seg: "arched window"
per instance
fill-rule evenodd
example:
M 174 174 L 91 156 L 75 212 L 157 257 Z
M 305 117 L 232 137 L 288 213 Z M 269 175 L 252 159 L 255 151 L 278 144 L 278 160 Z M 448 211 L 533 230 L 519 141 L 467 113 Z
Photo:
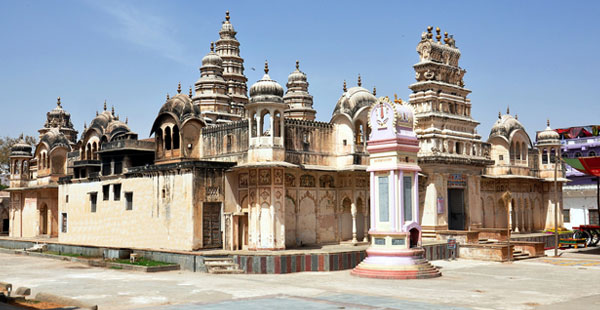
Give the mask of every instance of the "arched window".
M 89 143 L 86 146 L 86 160 L 90 160 L 92 159 L 91 146 Z
M 516 144 L 516 151 L 515 155 L 517 160 L 520 160 L 521 158 L 521 145 L 518 141 Z
M 565 158 L 569 158 L 569 154 L 565 152 L 566 153 L 562 153 L 562 157 Z
M 23 161 L 21 165 L 21 174 L 24 175 L 27 173 L 28 169 L 28 161 Z
M 522 141 L 521 147 L 521 151 L 522 151 L 521 155 L 521 159 L 526 161 L 527 159 L 527 153 L 528 149 L 525 143 L 523 142 Z
M 232 149 L 233 140 L 233 136 L 230 134 L 226 136 L 226 149 L 227 153 L 230 153 Z
M 161 128 L 158 128 L 155 133 L 156 145 L 157 151 L 158 153 L 162 153 L 163 149 L 163 132 Z
M 551 163 L 555 163 L 557 151 L 559 151 L 555 148 L 552 148 L 550 151 L 550 161 Z
M 575 158 L 581 157 L 582 155 L 582 153 L 580 152 L 576 152 L 574 155 Z
M 171 128 L 167 126 L 165 129 L 165 135 L 164 133 L 165 139 L 164 137 L 165 145 L 165 149 L 167 150 L 171 150 L 172 146 L 172 142 L 171 138 L 172 138 L 171 132 Z
M 595 157 L 596 155 L 595 151 L 589 151 L 588 156 L 591 157 Z
M 274 118 L 273 127 L 274 137 L 281 137 L 281 114 L 278 110 L 277 112 L 276 110 Z
M 92 148 L 92 154 L 93 160 L 97 160 L 98 159 L 97 152 L 98 151 L 97 144 L 98 143 L 94 142 Z
M 265 112 L 262 116 L 261 120 L 260 131 L 260 135 L 263 136 L 271 136 L 271 116 L 269 112 Z
M 15 161 L 14 164 L 13 170 L 13 174 L 17 174 L 18 172 L 18 161 Z
M 456 142 L 455 144 L 455 148 L 456 154 L 460 154 L 458 155 L 462 154 L 461 144 L 460 142 Z
M 172 137 L 173 145 L 173 149 L 179 149 L 180 145 L 180 139 L 179 130 L 177 125 L 175 125 L 173 129 L 173 139 Z
M 256 137 L 257 135 L 257 114 L 255 113 L 253 113 L 251 120 L 251 137 Z
M 510 162 L 513 163 L 514 163 L 515 157 L 515 147 L 514 143 L 511 143 L 510 150 Z
M 49 162 L 49 158 L 47 153 L 44 153 L 45 163 L 45 168 L 49 168 L 50 167 Z

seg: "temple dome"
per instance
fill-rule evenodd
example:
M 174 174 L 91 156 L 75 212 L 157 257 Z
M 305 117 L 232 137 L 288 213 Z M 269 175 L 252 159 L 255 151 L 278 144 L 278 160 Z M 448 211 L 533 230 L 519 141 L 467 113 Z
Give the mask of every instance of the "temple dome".
M 346 114 L 353 118 L 360 109 L 364 107 L 369 107 L 377 101 L 377 98 L 368 90 L 359 86 L 355 87 L 348 88 L 342 95 L 338 101 L 334 110 L 333 115 L 340 114 Z
M 489 137 L 491 140 L 491 138 L 500 136 L 506 138 L 506 140 L 510 140 L 512 133 L 517 130 L 524 130 L 524 127 L 516 118 L 509 114 L 506 114 L 501 116 L 494 124 L 491 129 Z
M 49 152 L 58 147 L 64 147 L 70 150 L 70 142 L 64 134 L 57 128 L 52 128 L 49 130 L 40 137 L 40 143 L 46 144 Z
M 284 92 L 283 87 L 274 80 L 272 80 L 268 74 L 268 63 L 265 63 L 265 74 L 262 79 L 253 84 L 250 89 L 250 103 L 266 102 L 283 103 L 282 97 Z
M 547 125 L 547 126 L 545 130 L 538 133 L 537 136 L 537 145 L 560 145 L 560 135 L 554 130 L 550 127 L 550 124 L 548 120 Z
M 32 156 L 32 146 L 26 143 L 22 136 L 21 136 L 19 141 L 12 146 L 10 150 L 10 156 L 24 156 L 28 157 Z
M 212 41 L 210 51 L 207 55 L 202 58 L 202 67 L 215 66 L 221 67 L 223 63 L 222 59 L 218 54 L 214 52 L 214 44 Z
M 164 103 L 159 112 L 159 115 L 163 113 L 169 113 L 177 117 L 177 121 L 182 121 L 186 119 L 191 117 L 198 116 L 199 112 L 196 107 L 192 103 L 191 98 L 187 95 L 179 93 L 168 100 Z

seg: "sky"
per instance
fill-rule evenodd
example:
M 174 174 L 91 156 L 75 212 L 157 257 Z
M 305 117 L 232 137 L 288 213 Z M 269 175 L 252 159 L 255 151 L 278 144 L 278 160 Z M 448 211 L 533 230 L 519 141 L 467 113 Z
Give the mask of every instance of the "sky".
M 264 61 L 269 60 L 270 76 L 284 86 L 296 60 L 300 60 L 300 69 L 307 74 L 318 121 L 329 121 L 346 79 L 348 87 L 355 86 L 360 72 L 365 89 L 377 88 L 377 96 L 398 96 L 406 101 L 410 93 L 408 86 L 415 82 L 414 64 L 419 60 L 415 47 L 429 24 L 453 35 L 461 52 L 460 66 L 466 70 L 465 87 L 471 90 L 472 117 L 479 122 L 478 131 L 485 142 L 499 111 L 515 113 L 534 141 L 536 132 L 544 129 L 549 118 L 553 128 L 599 124 L 600 106 L 596 92 L 600 87 L 599 28 L 600 1 L 309 1 L 138 1 L 0 0 L 0 101 L 2 106 L 0 136 L 37 135 L 46 118 L 46 113 L 56 106 L 56 98 L 60 96 L 63 108 L 69 112 L 76 129 L 81 133 L 84 122 L 89 123 L 106 100 L 142 139 L 149 136 L 150 128 L 168 93 L 174 95 L 180 81 L 185 92 L 200 77 L 201 58 L 209 52 L 210 42 L 218 40 L 218 32 L 228 9 L 239 41 L 249 87 L 262 77 Z

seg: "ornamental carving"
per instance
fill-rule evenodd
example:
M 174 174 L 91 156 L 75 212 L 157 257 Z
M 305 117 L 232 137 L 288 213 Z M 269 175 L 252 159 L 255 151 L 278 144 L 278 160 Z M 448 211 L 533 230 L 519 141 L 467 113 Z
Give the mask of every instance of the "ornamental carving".
M 303 187 L 315 187 L 315 177 L 310 175 L 302 175 L 300 179 L 300 186 Z
M 260 196 L 262 204 L 263 203 L 270 203 L 270 190 L 267 188 L 263 188 L 265 189 L 261 189 Z
M 271 185 L 271 170 L 269 169 L 259 169 L 259 185 Z
M 257 184 L 257 171 L 258 170 L 253 169 L 249 170 L 249 185 L 252 186 L 256 186 Z
M 320 185 L 318 185 L 322 188 L 333 188 L 335 187 L 334 180 L 333 176 L 329 175 L 321 175 L 319 179 Z
M 242 188 L 247 188 L 248 186 L 248 173 L 240 173 L 239 176 L 239 187 Z
M 275 169 L 273 172 L 273 181 L 275 185 L 279 185 L 283 184 L 283 170 L 279 169 Z
M 288 187 L 296 187 L 295 182 L 295 177 L 294 175 L 290 173 L 286 173 L 285 176 L 285 186 Z

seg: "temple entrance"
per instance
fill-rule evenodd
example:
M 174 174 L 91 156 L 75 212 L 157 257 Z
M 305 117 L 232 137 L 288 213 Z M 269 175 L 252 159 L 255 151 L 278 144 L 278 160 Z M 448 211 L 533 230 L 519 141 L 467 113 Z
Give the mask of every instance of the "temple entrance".
M 221 203 L 205 202 L 203 205 L 203 248 L 209 248 L 222 247 L 221 226 Z
M 465 230 L 465 219 L 464 196 L 464 189 L 448 189 L 448 222 L 449 230 Z
M 40 209 L 40 234 L 43 235 L 47 235 L 48 233 L 48 209 L 46 205 L 44 203 Z

